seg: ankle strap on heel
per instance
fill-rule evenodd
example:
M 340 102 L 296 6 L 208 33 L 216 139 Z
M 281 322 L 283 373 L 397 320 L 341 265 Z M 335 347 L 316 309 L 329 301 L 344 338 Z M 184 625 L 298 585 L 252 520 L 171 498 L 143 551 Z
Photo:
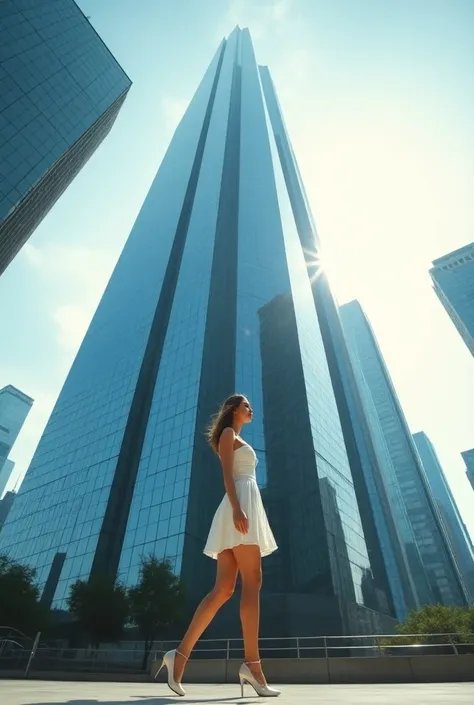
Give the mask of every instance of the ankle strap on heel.
M 175 650 L 176 654 L 180 655 L 181 656 L 187 660 L 189 660 L 189 657 L 186 656 L 176 649 Z
M 246 665 L 259 664 L 261 663 L 261 660 L 257 660 L 259 661 L 245 661 L 245 663 Z

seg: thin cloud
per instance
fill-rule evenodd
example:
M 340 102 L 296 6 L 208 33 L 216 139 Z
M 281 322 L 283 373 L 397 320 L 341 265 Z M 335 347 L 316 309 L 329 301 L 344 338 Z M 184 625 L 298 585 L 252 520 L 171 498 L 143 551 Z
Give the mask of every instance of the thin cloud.
M 67 351 L 76 351 L 80 345 L 86 332 L 91 319 L 90 311 L 82 305 L 73 304 L 59 306 L 55 311 L 53 317 L 57 327 L 57 339 L 61 348 Z
M 178 98 L 171 95 L 165 95 L 161 101 L 162 113 L 165 129 L 171 133 L 174 131 L 181 120 L 189 104 L 189 99 Z
M 228 5 L 228 10 L 219 27 L 216 33 L 216 39 L 220 39 L 225 36 L 237 25 L 244 27 L 249 27 L 254 40 L 260 39 L 270 34 L 287 20 L 292 6 L 292 0 L 231 0 Z
M 42 378 L 23 367 L 17 369 L 13 366 L 8 374 L 20 388 L 32 395 L 35 401 L 17 442 L 10 455 L 17 465 L 7 488 L 12 489 L 16 482 L 23 479 L 53 408 L 65 378 L 81 343 L 115 264 L 117 252 L 100 247 L 89 247 L 61 242 L 49 243 L 39 247 L 30 242 L 25 244 L 19 256 L 24 258 L 35 277 L 36 284 L 43 297 L 42 304 L 45 308 L 45 316 L 54 324 L 54 344 L 50 353 L 54 358 L 54 373 L 47 377 L 47 389 L 42 387 Z
M 75 354 L 82 340 L 111 274 L 115 261 L 114 257 L 109 250 L 62 243 L 51 243 L 41 248 L 28 244 L 25 248 L 25 257 L 40 277 L 39 284 L 49 287 L 51 306 L 49 314 L 56 327 L 56 339 L 59 347 L 64 351 Z

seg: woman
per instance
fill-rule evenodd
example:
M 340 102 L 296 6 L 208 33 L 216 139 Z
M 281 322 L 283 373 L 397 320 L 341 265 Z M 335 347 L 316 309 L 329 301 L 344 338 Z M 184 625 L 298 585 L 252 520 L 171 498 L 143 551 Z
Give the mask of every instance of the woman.
M 279 695 L 280 691 L 271 688 L 267 685 L 261 666 L 258 643 L 260 591 L 262 579 L 261 557 L 272 553 L 277 547 L 267 519 L 255 477 L 256 457 L 254 450 L 241 439 L 240 433 L 243 426 L 252 421 L 253 413 L 249 402 L 244 395 L 233 395 L 226 400 L 211 424 L 208 433 L 208 440 L 221 462 L 226 493 L 214 516 L 204 553 L 217 561 L 217 572 L 215 586 L 198 607 L 185 635 L 177 649 L 165 654 L 160 670 L 165 664 L 168 674 L 168 686 L 179 695 L 185 695 L 181 680 L 186 663 L 195 644 L 212 620 L 219 609 L 233 594 L 238 571 L 240 573 L 242 585 L 240 612 L 244 643 L 245 661 L 239 672 L 242 696 L 244 683 L 251 684 L 258 695 L 270 697 Z

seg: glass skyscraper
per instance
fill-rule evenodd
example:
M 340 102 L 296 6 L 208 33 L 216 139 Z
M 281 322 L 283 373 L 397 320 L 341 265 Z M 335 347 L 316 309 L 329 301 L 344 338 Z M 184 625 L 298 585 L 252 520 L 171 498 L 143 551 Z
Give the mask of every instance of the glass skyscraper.
M 219 403 L 236 389 L 250 396 L 256 416 L 245 435 L 259 456 L 258 479 L 280 550 L 264 561 L 263 634 L 367 633 L 391 628 L 389 601 L 371 564 L 326 352 L 331 334 L 320 325 L 320 316 L 338 313 L 327 289 L 322 302 L 307 259 L 314 261 L 319 244 L 268 68 L 257 66 L 249 32 L 238 28 L 221 44 L 174 135 L 66 381 L 0 538 L 0 549 L 37 568 L 41 583 L 48 581 L 53 607 L 63 608 L 71 583 L 96 571 L 117 575 L 129 586 L 137 580 L 142 556 L 168 557 L 185 584 L 191 607 L 213 583 L 216 564 L 202 554 L 210 523 L 224 490 L 220 468 L 204 438 L 205 426 Z M 238 621 L 224 627 L 224 612 L 221 635 L 238 631 Z
M 465 605 L 467 600 L 467 593 L 460 575 L 433 496 L 401 406 L 370 323 L 358 301 L 351 301 L 340 308 L 345 333 L 352 349 L 356 352 L 367 387 L 370 392 L 396 476 L 400 490 L 430 585 L 432 599 L 446 604 Z M 412 574 L 414 579 L 423 589 L 423 575 Z
M 432 442 L 424 432 L 413 433 L 413 438 L 424 467 L 431 491 L 437 504 L 439 512 L 443 521 L 459 570 L 469 593 L 470 603 L 474 602 L 474 549 L 467 529 L 463 521 Z
M 8 491 L 0 501 L 0 532 L 12 507 L 16 496 L 16 493 L 12 491 Z
M 404 621 L 408 613 L 423 604 L 431 602 L 433 598 L 428 579 L 409 519 L 395 470 L 373 399 L 364 375 L 362 363 L 359 357 L 356 343 L 348 330 L 346 337 L 346 342 L 355 384 L 358 391 L 359 403 L 352 416 L 351 423 L 358 433 L 368 435 L 366 443 L 368 451 L 363 465 L 376 527 L 382 549 L 391 591 L 399 620 Z
M 0 469 L 0 500 L 4 493 L 7 485 L 11 477 L 14 470 L 15 465 L 14 461 L 7 458 L 4 462 L 2 467 Z
M 435 291 L 472 355 L 474 355 L 474 242 L 433 261 L 433 266 L 430 272 Z
M 10 478 L 13 467 L 13 463 L 7 460 L 9 453 L 17 438 L 31 408 L 33 403 L 33 399 L 12 385 L 8 385 L 0 390 L 0 498 Z
M 130 81 L 84 15 L 73 0 L 1 0 L 0 6 L 0 275 L 8 265 L 47 213 L 109 132 L 130 86 Z
M 461 453 L 462 456 L 465 463 L 467 476 L 474 490 L 474 449 L 470 449 Z

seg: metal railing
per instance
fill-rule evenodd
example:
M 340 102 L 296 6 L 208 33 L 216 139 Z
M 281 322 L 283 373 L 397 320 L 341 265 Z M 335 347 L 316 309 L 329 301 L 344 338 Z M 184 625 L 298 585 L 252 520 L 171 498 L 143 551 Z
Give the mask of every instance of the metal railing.
M 453 634 L 427 634 L 332 636 L 265 638 L 260 638 L 259 643 L 262 658 L 323 658 L 328 659 L 332 657 L 378 657 L 400 655 L 403 650 L 403 655 L 454 654 L 474 653 L 474 634 L 467 635 Z M 229 639 L 211 640 L 199 640 L 193 653 L 193 658 L 223 658 L 227 660 L 243 657 L 243 639 Z M 168 650 L 176 647 L 178 642 L 159 642 L 159 648 L 155 648 L 155 659 L 159 657 Z
M 262 658 L 308 659 L 313 658 L 321 659 L 361 657 L 366 658 L 429 655 L 435 654 L 446 655 L 474 654 L 474 635 L 444 634 L 385 635 L 330 636 L 265 638 L 260 639 L 260 650 Z M 30 646 L 25 648 L 13 639 L 0 639 L 0 671 L 21 671 L 27 676 L 28 670 L 41 671 L 52 671 L 118 673 L 143 673 L 143 644 L 135 641 L 135 648 L 93 649 L 48 648 L 40 643 L 36 650 Z M 243 639 L 237 639 L 200 640 L 192 654 L 192 659 L 243 659 Z M 161 641 L 156 643 L 147 663 L 147 671 L 150 659 L 159 659 L 168 650 L 177 646 L 177 641 Z
M 3 671 L 21 671 L 27 676 L 29 671 L 44 671 L 48 672 L 63 671 L 78 673 L 143 673 L 143 650 L 119 649 L 100 649 L 95 651 L 88 649 L 61 649 L 40 647 L 36 651 L 24 649 L 5 649 L 0 656 L 0 676 Z
M 5 640 L 12 639 L 21 643 L 23 648 L 27 648 L 35 642 L 35 636 L 32 637 L 27 635 L 23 632 L 17 628 L 6 625 L 0 625 L 0 642 Z

